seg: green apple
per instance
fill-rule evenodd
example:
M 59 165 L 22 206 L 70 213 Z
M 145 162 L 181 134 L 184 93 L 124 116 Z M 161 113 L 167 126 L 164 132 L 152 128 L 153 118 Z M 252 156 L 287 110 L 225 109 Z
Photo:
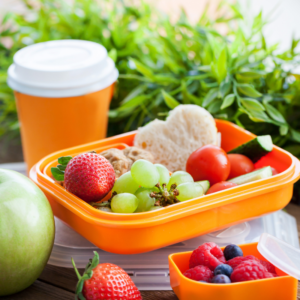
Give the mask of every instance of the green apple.
M 49 202 L 43 193 L 30 179 L 19 173 L 8 170 L 0 169 L 0 296 L 12 294 L 20 291 L 28 287 L 38 278 L 45 266 L 49 258 L 53 245 L 55 232 L 54 217 Z

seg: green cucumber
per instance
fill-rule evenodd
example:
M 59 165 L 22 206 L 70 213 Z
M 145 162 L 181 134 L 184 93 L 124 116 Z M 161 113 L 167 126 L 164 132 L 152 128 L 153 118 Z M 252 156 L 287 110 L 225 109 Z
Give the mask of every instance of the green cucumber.
M 251 172 L 229 180 L 228 181 L 236 184 L 239 185 L 251 182 L 262 179 L 271 177 L 272 175 L 272 170 L 270 166 Z
M 210 182 L 208 180 L 204 180 L 202 181 L 197 181 L 196 183 L 201 185 L 203 189 L 205 195 L 206 193 L 210 187 Z
M 227 153 L 230 154 L 241 154 L 246 156 L 251 159 L 253 163 L 257 162 L 257 161 L 268 153 L 272 151 L 273 147 L 272 139 L 270 135 L 267 135 L 263 136 L 259 136 L 248 142 L 243 144 L 232 150 Z

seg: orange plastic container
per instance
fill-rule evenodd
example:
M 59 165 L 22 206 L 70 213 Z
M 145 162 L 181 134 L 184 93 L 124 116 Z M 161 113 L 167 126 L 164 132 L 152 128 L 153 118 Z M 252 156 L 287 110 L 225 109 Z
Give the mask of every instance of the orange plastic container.
M 189 269 L 189 259 L 192 252 L 183 252 L 170 255 L 169 258 L 170 280 L 171 287 L 180 300 L 220 300 L 218 299 L 227 300 L 297 300 L 297 292 L 298 280 L 291 276 L 276 268 L 276 273 L 280 276 L 274 278 L 227 284 L 217 284 L 196 282 L 184 276 L 183 273 Z M 241 249 L 243 250 L 244 256 L 253 255 L 260 259 L 267 261 L 257 250 L 257 243 L 252 243 L 250 244 L 240 245 Z
M 30 172 L 31 179 L 39 185 L 46 195 L 56 216 L 98 247 L 106 251 L 122 254 L 130 254 L 146 252 L 153 250 L 217 230 L 279 210 L 286 206 L 292 197 L 293 183 L 297 181 L 300 175 L 300 161 L 289 153 L 275 146 L 272 152 L 257 163 L 258 166 L 272 165 L 281 173 L 269 178 L 246 184 L 230 189 L 186 201 L 155 211 L 132 214 L 126 214 L 108 213 L 95 209 L 53 181 L 50 171 L 51 166 L 56 165 L 58 156 L 73 155 L 92 150 L 99 152 L 104 149 L 116 146 L 120 148 L 132 145 L 136 131 L 124 134 L 76 147 L 57 152 L 46 157 L 33 167 Z M 253 138 L 254 135 L 229 122 L 216 120 L 217 126 L 222 135 L 222 148 L 227 151 Z

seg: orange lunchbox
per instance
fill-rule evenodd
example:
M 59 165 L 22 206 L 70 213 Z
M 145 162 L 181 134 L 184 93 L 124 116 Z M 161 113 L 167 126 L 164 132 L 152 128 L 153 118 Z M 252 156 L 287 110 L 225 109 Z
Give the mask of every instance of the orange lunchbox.
M 55 215 L 96 246 L 106 251 L 121 254 L 132 254 L 150 251 L 217 230 L 279 210 L 286 206 L 292 197 L 293 183 L 297 181 L 300 176 L 300 161 L 289 153 L 275 146 L 273 151 L 259 161 L 255 166 L 260 167 L 269 165 L 277 169 L 280 173 L 270 178 L 260 180 L 208 195 L 182 202 L 154 211 L 130 214 L 107 213 L 96 209 L 69 192 L 53 180 L 51 176 L 50 168 L 56 165 L 59 157 L 69 155 L 73 156 L 83 152 L 94 150 L 100 152 L 108 148 L 116 147 L 121 149 L 127 146 L 132 146 L 136 132 L 129 132 L 95 142 L 71 148 L 51 154 L 37 163 L 30 171 L 30 177 L 45 193 L 51 205 Z M 254 138 L 253 134 L 227 121 L 216 120 L 217 129 L 222 135 L 222 149 L 228 151 Z
M 239 245 L 243 252 L 244 256 L 252 255 L 262 260 L 271 262 L 275 267 L 278 277 L 256 280 L 225 284 L 218 284 L 198 282 L 185 277 L 183 273 L 189 269 L 189 260 L 192 252 L 183 252 L 169 255 L 170 284 L 175 293 L 180 300 L 218 300 L 216 299 L 228 300 L 297 300 L 297 295 L 298 277 L 300 280 L 300 269 L 299 260 L 300 250 L 289 245 L 268 234 L 264 233 L 261 237 L 259 243 L 254 243 Z M 226 247 L 221 247 L 222 250 Z

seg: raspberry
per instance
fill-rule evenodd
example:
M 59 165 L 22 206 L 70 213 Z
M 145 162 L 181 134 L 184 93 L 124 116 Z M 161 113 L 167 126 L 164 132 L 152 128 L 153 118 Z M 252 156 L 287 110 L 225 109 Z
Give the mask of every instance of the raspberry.
M 274 265 L 267 261 L 259 260 L 260 263 L 266 268 L 268 272 L 276 274 L 275 267 Z
M 224 255 L 222 251 L 215 243 L 211 242 L 209 243 L 205 243 L 200 246 L 195 250 L 193 252 L 190 258 L 189 265 L 190 268 L 192 268 L 199 265 L 207 266 L 212 272 L 215 268 L 215 267 L 223 263 L 225 263 L 225 259 Z
M 211 280 L 213 277 L 213 273 L 208 267 L 204 266 L 197 266 L 195 267 L 190 269 L 186 271 L 183 275 L 193 280 L 200 281 L 211 282 Z
M 230 265 L 233 269 L 233 270 L 240 264 L 245 261 L 252 260 L 259 262 L 259 261 L 256 257 L 252 255 L 247 255 L 249 256 L 241 257 L 236 257 L 232 259 L 227 261 L 226 264 Z
M 239 282 L 246 281 L 255 280 L 274 277 L 274 275 L 268 272 L 264 266 L 259 263 L 259 261 L 252 260 L 248 260 L 239 264 L 234 270 L 231 276 L 231 281 L 234 282 Z

